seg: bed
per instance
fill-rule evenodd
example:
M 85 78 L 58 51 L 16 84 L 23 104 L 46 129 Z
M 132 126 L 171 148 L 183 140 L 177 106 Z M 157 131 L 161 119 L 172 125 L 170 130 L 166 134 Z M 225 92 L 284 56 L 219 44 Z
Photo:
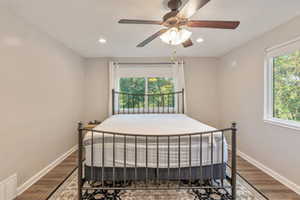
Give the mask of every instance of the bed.
M 92 129 L 83 129 L 81 123 L 79 127 L 79 152 L 80 156 L 79 163 L 79 199 L 89 199 L 81 192 L 85 189 L 95 189 L 95 191 L 101 191 L 114 190 L 116 199 L 118 191 L 130 189 L 172 189 L 172 187 L 159 187 L 159 182 L 170 182 L 175 181 L 179 183 L 175 189 L 183 189 L 220 188 L 224 187 L 223 181 L 227 178 L 226 171 L 226 164 L 228 160 L 227 142 L 225 138 L 224 133 L 229 131 L 235 135 L 235 123 L 231 128 L 218 130 L 214 128 L 189 117 L 184 114 L 184 108 L 183 103 L 180 107 L 177 103 L 184 101 L 184 91 L 173 93 L 173 104 L 176 101 L 178 106 L 170 111 L 169 106 L 164 105 L 161 110 L 160 104 L 166 104 L 165 102 L 157 103 L 158 110 L 141 107 L 142 111 L 136 109 L 133 104 L 132 111 L 128 110 L 121 112 L 122 108 L 118 107 L 116 112 L 115 105 L 113 115 L 105 120 L 99 125 Z M 235 175 L 236 171 L 235 150 L 235 146 L 233 145 L 231 174 L 230 185 L 231 192 L 229 196 L 235 199 Z M 98 182 L 97 186 L 85 187 L 83 182 Z M 119 98 L 120 93 L 113 92 L 113 106 Z M 168 95 L 168 99 L 171 94 L 159 94 L 161 100 L 165 100 L 164 95 Z M 137 182 L 141 182 L 145 183 L 144 187 L 137 187 Z M 147 183 L 155 181 L 155 187 Z M 85 160 L 80 162 L 82 158 L 83 151 Z M 128 96 L 138 96 L 133 94 L 126 94 Z M 235 145 L 235 137 L 231 140 Z M 136 187 L 129 186 L 132 182 Z M 126 98 L 133 102 L 133 98 Z M 137 98 L 141 99 L 140 94 Z M 85 131 L 85 135 L 81 134 Z
M 137 162 L 138 174 L 136 178 L 143 181 L 145 177 L 146 159 L 146 136 L 153 135 L 167 136 L 159 138 L 159 158 L 158 167 L 162 169 L 168 168 L 168 137 L 170 137 L 170 159 L 169 166 L 172 174 L 170 179 L 178 179 L 178 174 L 174 175 L 179 168 L 178 155 L 178 135 L 186 133 L 191 133 L 209 131 L 215 131 L 216 129 L 195 120 L 183 114 L 119 114 L 110 117 L 94 129 L 102 132 L 129 133 L 139 135 L 137 138 Z M 193 167 L 193 179 L 200 179 L 200 170 L 196 169 L 201 166 L 207 166 L 211 167 L 213 163 L 218 169 L 227 162 L 227 144 L 224 137 L 222 146 L 222 137 L 221 133 L 216 133 L 211 141 L 211 134 L 202 135 L 202 148 L 200 148 L 200 136 L 195 136 L 191 137 L 191 167 Z M 116 180 L 123 180 L 124 152 L 124 136 L 116 136 L 115 141 L 116 155 L 115 153 Z M 105 175 L 105 180 L 112 180 L 111 168 L 113 167 L 113 158 L 111 155 L 113 151 L 113 139 L 111 135 L 105 133 L 104 137 L 105 151 L 104 159 Z M 181 150 L 180 154 L 181 172 L 181 179 L 188 179 L 189 157 L 189 136 L 182 136 L 180 146 Z M 148 167 L 150 170 L 149 178 L 153 178 L 155 170 L 157 167 L 157 150 L 156 137 L 148 136 Z M 130 171 L 127 175 L 126 179 L 131 180 L 136 177 L 132 174 L 132 170 L 135 166 L 135 137 L 128 137 L 126 143 L 126 151 L 127 157 L 126 164 Z M 85 168 L 88 181 L 92 179 L 91 166 L 92 166 L 91 147 L 92 132 L 88 132 L 84 139 L 85 152 Z M 93 166 L 102 168 L 102 133 L 94 133 L 94 155 Z M 100 181 L 101 174 L 101 170 L 95 169 L 95 178 Z M 220 178 L 221 174 L 219 169 L 212 171 L 215 178 Z M 210 176 L 210 170 L 206 167 L 203 174 L 203 178 Z M 165 173 L 161 172 L 161 178 L 166 179 Z M 213 145 L 213 158 L 211 158 L 211 145 Z M 200 150 L 202 154 L 202 163 L 200 163 Z M 173 134 L 173 137 L 168 136 Z

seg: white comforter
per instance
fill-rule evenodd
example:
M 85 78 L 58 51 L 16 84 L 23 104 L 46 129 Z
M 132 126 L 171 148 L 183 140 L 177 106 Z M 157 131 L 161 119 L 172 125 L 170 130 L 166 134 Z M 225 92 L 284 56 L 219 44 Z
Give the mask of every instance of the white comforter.
M 191 118 L 183 114 L 124 114 L 120 115 L 115 115 L 110 117 L 93 129 L 104 132 L 127 133 L 141 135 L 137 137 L 137 146 L 135 147 L 135 137 L 126 137 L 126 167 L 134 167 L 136 162 L 138 167 L 146 167 L 146 135 L 162 135 L 167 137 L 159 137 L 158 153 L 159 167 L 164 168 L 168 167 L 168 135 L 174 135 L 188 133 L 211 131 L 216 129 Z M 191 166 L 200 166 L 200 151 L 202 154 L 202 165 L 206 165 L 222 163 L 222 147 L 223 145 L 223 161 L 227 162 L 227 144 L 224 136 L 223 144 L 222 141 L 221 133 L 214 133 L 212 138 L 210 133 L 202 136 L 202 148 L 200 148 L 200 136 L 191 136 Z M 93 139 L 94 143 L 93 148 L 93 166 L 102 167 L 102 133 L 93 132 Z M 113 137 L 109 134 L 104 134 L 104 167 L 113 167 Z M 188 167 L 190 159 L 189 148 L 190 141 L 188 136 L 183 136 L 180 140 L 180 167 Z M 124 167 L 124 136 L 115 136 L 115 167 Z M 148 167 L 157 167 L 157 137 L 148 137 Z M 174 168 L 179 167 L 178 162 L 178 136 L 170 137 L 170 162 L 169 167 Z M 92 133 L 88 132 L 84 139 L 84 143 L 86 150 L 86 159 L 85 164 L 91 167 L 92 163 L 91 154 L 92 147 L 91 143 Z M 135 148 L 137 149 L 137 160 L 135 160 Z M 213 153 L 213 160 L 211 157 L 211 150 Z

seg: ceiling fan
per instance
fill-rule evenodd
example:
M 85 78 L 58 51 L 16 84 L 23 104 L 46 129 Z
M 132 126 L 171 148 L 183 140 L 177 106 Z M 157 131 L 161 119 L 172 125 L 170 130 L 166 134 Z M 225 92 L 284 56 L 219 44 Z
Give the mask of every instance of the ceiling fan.
M 190 40 L 191 33 L 182 27 L 201 28 L 206 28 L 229 29 L 235 29 L 239 26 L 240 22 L 238 21 L 218 21 L 196 20 L 189 20 L 198 10 L 207 4 L 211 0 L 190 0 L 179 10 L 182 4 L 182 0 L 170 0 L 168 3 L 168 7 L 172 10 L 164 15 L 162 21 L 148 20 L 139 20 L 123 19 L 119 20 L 119 23 L 124 24 L 139 24 L 162 25 L 165 27 L 152 35 L 145 40 L 138 44 L 137 47 L 143 47 L 152 41 L 159 36 L 164 42 L 174 45 L 181 44 L 185 47 L 189 47 L 193 45 L 191 38 Z

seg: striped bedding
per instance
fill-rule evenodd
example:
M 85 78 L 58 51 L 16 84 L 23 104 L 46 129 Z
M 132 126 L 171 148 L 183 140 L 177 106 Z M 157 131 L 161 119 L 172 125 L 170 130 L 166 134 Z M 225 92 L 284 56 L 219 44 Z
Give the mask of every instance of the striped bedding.
M 84 136 L 85 156 L 85 166 L 106 167 L 113 167 L 113 149 L 115 148 L 115 167 L 123 167 L 125 163 L 124 158 L 124 135 L 115 135 L 115 146 L 113 144 L 113 136 L 104 132 L 124 133 L 137 134 L 137 137 L 131 136 L 126 136 L 126 167 L 134 167 L 136 163 L 138 167 L 146 167 L 146 165 L 150 168 L 168 168 L 179 168 L 179 153 L 180 155 L 180 167 L 187 167 L 191 165 L 192 167 L 216 164 L 220 164 L 227 161 L 227 144 L 224 136 L 223 145 L 221 133 L 217 132 L 212 135 L 208 134 L 203 135 L 201 139 L 199 135 L 191 136 L 181 136 L 179 149 L 179 140 L 177 135 L 185 133 L 191 133 L 217 130 L 216 129 L 191 118 L 183 114 L 121 114 L 112 116 L 93 129 L 102 133 L 89 132 Z M 160 135 L 164 137 L 147 137 L 148 142 L 147 151 L 146 153 L 146 135 Z M 104 163 L 102 163 L 102 149 L 104 149 Z M 93 160 L 92 157 L 92 134 L 93 136 Z M 170 144 L 168 147 L 168 135 L 174 135 L 169 138 Z M 104 143 L 101 142 L 104 135 Z

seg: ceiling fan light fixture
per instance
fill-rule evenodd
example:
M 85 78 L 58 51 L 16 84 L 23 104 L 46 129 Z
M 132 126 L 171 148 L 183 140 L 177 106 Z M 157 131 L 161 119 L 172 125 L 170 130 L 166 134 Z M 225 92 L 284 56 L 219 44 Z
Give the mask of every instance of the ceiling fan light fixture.
M 191 37 L 192 34 L 193 33 L 185 29 L 181 29 L 179 28 L 173 27 L 166 32 L 160 36 L 160 39 L 164 42 L 171 45 L 177 45 L 181 44 L 186 41 Z
M 205 20 L 190 20 L 191 17 L 196 14 L 196 12 L 207 4 L 211 0 L 184 0 L 183 4 L 182 0 L 163 0 L 166 2 L 164 4 L 171 10 L 163 16 L 161 20 L 127 19 L 123 19 L 119 20 L 119 24 L 133 24 L 156 25 L 160 25 L 164 26 L 164 27 L 147 38 L 137 45 L 137 47 L 144 47 L 157 38 L 160 37 L 163 42 L 172 45 L 177 45 L 181 44 L 185 48 L 193 46 L 193 43 L 190 37 L 192 33 L 189 31 L 181 28 L 181 27 L 198 28 L 203 28 L 226 29 L 235 29 L 239 26 L 240 22 L 239 21 Z M 204 40 L 199 39 L 198 44 Z M 182 6 L 180 5 L 185 4 Z

